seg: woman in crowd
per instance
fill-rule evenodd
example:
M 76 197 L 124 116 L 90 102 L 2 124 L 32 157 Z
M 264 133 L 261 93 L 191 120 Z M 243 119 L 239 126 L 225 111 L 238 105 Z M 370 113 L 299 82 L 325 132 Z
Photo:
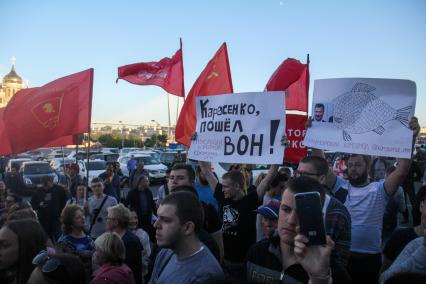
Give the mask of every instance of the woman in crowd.
M 11 206 L 6 214 L 6 222 L 12 221 L 13 220 L 32 219 L 38 221 L 37 213 L 34 211 L 30 203 L 26 201 L 21 201 L 16 203 Z
M 67 200 L 66 204 L 76 204 L 83 207 L 86 200 L 87 188 L 85 184 L 82 183 L 78 185 L 76 189 L 76 195 L 74 198 L 73 196 L 69 199 Z
M 46 247 L 46 242 L 47 238 L 41 226 L 37 221 L 29 219 L 10 221 L 0 229 L 0 283 L 5 284 L 26 284 L 33 268 L 31 261 L 38 252 Z
M 42 251 L 32 259 L 32 263 L 36 266 L 32 272 L 28 281 L 27 284 L 86 284 L 86 276 L 84 266 L 80 259 L 76 255 L 62 253 L 58 254 L 49 255 L 47 251 Z
M 73 203 L 72 205 L 66 205 L 62 211 L 61 216 L 61 225 L 63 233 L 58 241 L 58 245 L 63 251 L 75 254 L 79 256 L 85 265 L 86 269 L 89 275 L 90 269 L 91 259 L 94 249 L 94 243 L 91 237 L 85 233 L 84 229 L 85 227 L 85 219 L 82 207 Z
M 130 190 L 126 198 L 126 206 L 131 210 L 136 211 L 139 220 L 138 227 L 142 229 L 147 232 L 152 240 L 155 236 L 155 230 L 152 223 L 152 217 L 156 210 L 156 203 L 154 202 L 153 195 L 149 187 L 149 177 L 145 175 L 139 176 L 136 184 L 137 188 Z
M 151 249 L 151 245 L 150 241 L 149 236 L 143 229 L 139 228 L 137 228 L 138 223 L 138 219 L 137 214 L 134 210 L 130 210 L 130 217 L 129 230 L 137 236 L 140 240 L 143 247 L 142 256 L 142 261 L 143 267 L 142 272 L 144 278 L 148 272 L 148 268 L 150 261 Z
M 113 233 L 107 232 L 98 237 L 95 242 L 95 247 L 94 260 L 100 267 L 92 274 L 90 282 L 92 284 L 114 284 L 118 283 L 123 284 L 133 284 L 135 283 L 132 271 L 130 269 L 124 262 L 125 258 L 125 249 L 124 244 L 120 237 L 117 233 Z

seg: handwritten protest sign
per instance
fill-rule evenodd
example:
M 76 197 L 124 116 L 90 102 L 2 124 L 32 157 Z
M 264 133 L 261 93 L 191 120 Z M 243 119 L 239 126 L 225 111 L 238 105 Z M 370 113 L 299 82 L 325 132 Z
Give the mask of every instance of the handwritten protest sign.
M 197 139 L 192 142 L 189 152 L 189 158 L 196 160 L 217 162 L 259 164 L 281 164 L 283 160 L 284 149 L 280 141 L 285 129 L 285 107 L 284 92 L 262 92 L 260 93 L 244 93 L 197 97 L 196 107 L 197 115 L 197 123 L 196 127 Z
M 393 157 L 410 158 L 411 154 L 412 132 L 409 128 L 409 122 L 414 113 L 416 100 L 416 86 L 414 82 L 407 80 L 385 79 L 351 78 L 331 79 L 315 80 L 314 87 L 314 94 L 312 110 L 312 127 L 308 129 L 304 142 L 306 146 L 322 149 L 351 153 Z

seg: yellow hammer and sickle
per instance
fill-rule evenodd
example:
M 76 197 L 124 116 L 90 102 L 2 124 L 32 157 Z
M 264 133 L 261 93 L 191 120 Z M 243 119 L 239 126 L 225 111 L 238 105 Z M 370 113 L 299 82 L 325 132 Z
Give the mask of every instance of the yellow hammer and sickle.
M 213 77 L 217 77 L 220 75 L 218 73 L 213 71 L 207 78 L 208 80 L 212 78 Z
M 50 103 L 46 103 L 46 104 L 42 106 L 44 107 L 42 107 L 44 112 L 47 113 L 54 113 L 55 111 L 53 105 Z

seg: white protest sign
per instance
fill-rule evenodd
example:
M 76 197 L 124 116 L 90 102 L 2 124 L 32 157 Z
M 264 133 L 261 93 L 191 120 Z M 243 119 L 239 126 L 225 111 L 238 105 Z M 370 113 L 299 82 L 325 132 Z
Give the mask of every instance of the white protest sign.
M 285 149 L 281 144 L 281 139 L 285 129 L 285 105 L 284 92 L 261 92 L 259 93 L 240 93 L 198 97 L 196 102 L 197 122 L 196 128 L 197 138 L 191 144 L 189 151 L 189 158 L 196 160 L 231 163 L 264 164 L 282 164 Z
M 409 128 L 410 119 L 414 115 L 416 100 L 416 86 L 414 82 L 407 80 L 358 78 L 344 78 L 340 79 L 329 79 L 315 80 L 312 110 L 312 127 L 308 129 L 304 142 L 306 146 L 316 148 L 341 152 L 382 156 L 406 158 L 411 158 L 412 132 Z

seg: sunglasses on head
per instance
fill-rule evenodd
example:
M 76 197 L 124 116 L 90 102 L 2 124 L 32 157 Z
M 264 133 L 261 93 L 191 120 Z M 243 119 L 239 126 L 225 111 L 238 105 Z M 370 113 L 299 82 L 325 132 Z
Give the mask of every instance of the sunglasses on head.
M 50 273 L 56 271 L 61 265 L 61 261 L 57 258 L 49 256 L 47 250 L 43 250 L 37 254 L 32 260 L 32 264 L 39 266 L 40 266 L 42 272 L 45 273 Z

